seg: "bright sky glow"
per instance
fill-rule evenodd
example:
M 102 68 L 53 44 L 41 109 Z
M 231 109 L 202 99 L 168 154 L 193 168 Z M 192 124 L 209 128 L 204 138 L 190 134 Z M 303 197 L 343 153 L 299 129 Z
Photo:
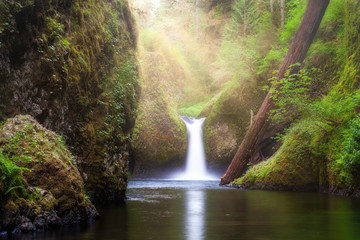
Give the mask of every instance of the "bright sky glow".
M 143 15 L 145 12 L 146 19 L 147 21 L 152 20 L 155 16 L 156 11 L 160 8 L 161 4 L 161 0 L 131 0 L 131 6 L 138 11 L 140 10 L 140 11 Z
M 156 9 L 158 9 L 161 5 L 161 0 L 152 0 Z

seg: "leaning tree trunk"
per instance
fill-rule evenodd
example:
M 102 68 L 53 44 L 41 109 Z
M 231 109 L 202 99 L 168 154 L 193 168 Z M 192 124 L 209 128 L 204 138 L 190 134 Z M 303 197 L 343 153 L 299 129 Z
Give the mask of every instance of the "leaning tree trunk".
M 265 132 L 269 126 L 268 115 L 270 110 L 274 109 L 274 104 L 272 98 L 272 94 L 269 92 L 262 104 L 243 140 L 237 152 L 225 173 L 221 178 L 221 185 L 227 184 L 242 175 L 245 168 L 254 155 L 258 150 L 259 145 L 263 138 Z M 329 2 L 329 0 L 308 0 L 307 7 L 301 23 L 292 41 L 286 56 L 285 57 L 276 78 L 281 79 L 289 67 L 289 66 L 298 62 L 301 63 L 304 59 L 314 37 L 320 24 Z

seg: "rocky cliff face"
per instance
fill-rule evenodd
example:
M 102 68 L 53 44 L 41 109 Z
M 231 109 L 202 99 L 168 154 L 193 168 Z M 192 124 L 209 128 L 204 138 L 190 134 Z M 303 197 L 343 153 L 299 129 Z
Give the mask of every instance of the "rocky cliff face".
M 137 36 L 132 15 L 126 0 L 97 1 L 93 0 L 81 1 L 75 0 L 53 1 L 39 0 L 19 1 L 1 1 L 0 6 L 0 118 L 3 120 L 18 114 L 30 114 L 47 128 L 64 135 L 67 143 L 76 156 L 91 198 L 97 201 L 108 199 L 123 198 L 127 180 L 127 170 L 129 158 L 129 140 L 135 120 L 138 90 L 135 54 Z
M 204 127 L 204 139 L 208 163 L 211 168 L 219 169 L 223 169 L 228 166 L 236 152 L 248 127 L 250 126 L 251 116 L 251 110 L 255 113 L 259 105 L 259 101 L 261 93 L 257 90 L 255 85 L 248 82 L 244 84 L 235 82 L 225 89 L 209 108 L 205 108 L 200 115 L 207 116 Z
M 231 0 L 200 1 L 196 11 L 195 2 L 187 1 L 174 1 L 166 0 L 162 1 L 160 6 L 152 5 L 150 0 L 134 0 L 134 9 L 138 14 L 140 28 L 139 41 L 139 54 L 142 71 L 142 94 L 139 106 L 139 116 L 136 122 L 135 131 L 133 139 L 135 161 L 134 176 L 150 176 L 169 168 L 180 168 L 185 166 L 186 143 L 187 139 L 185 126 L 178 115 L 197 117 L 203 107 L 218 91 L 218 87 L 212 88 L 212 78 L 213 66 L 219 46 L 219 39 L 221 38 Z M 230 133 L 232 138 L 235 133 L 228 128 L 228 123 L 221 122 L 222 126 L 228 129 L 226 132 L 217 132 L 213 134 Z M 222 143 L 218 142 L 211 145 L 211 147 L 217 147 Z M 197 18 L 200 24 L 198 28 L 195 28 Z M 205 131 L 212 131 L 213 121 L 211 126 Z M 208 112 L 202 116 L 208 116 Z
M 180 94 L 182 87 L 182 80 L 186 77 L 184 71 L 178 63 L 160 52 L 151 52 L 144 49 L 140 52 L 142 63 L 143 80 L 142 91 L 139 106 L 139 114 L 136 123 L 132 141 L 134 148 L 135 165 L 133 175 L 141 177 L 158 177 L 163 176 L 164 172 L 169 168 L 178 168 L 184 165 L 186 150 L 186 130 L 184 125 L 177 112 L 177 103 L 176 98 Z

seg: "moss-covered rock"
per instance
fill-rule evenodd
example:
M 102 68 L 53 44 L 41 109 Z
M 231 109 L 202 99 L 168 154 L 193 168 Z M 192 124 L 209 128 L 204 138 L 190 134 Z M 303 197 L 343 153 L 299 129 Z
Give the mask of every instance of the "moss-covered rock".
M 255 84 L 248 82 L 242 84 L 238 82 L 231 82 L 226 88 L 214 101 L 214 103 L 210 102 L 209 106 L 205 107 L 200 116 L 207 116 L 204 126 L 204 137 L 206 156 L 210 167 L 217 168 L 224 168 L 230 163 L 238 148 L 246 131 L 250 124 L 251 116 L 251 110 L 255 113 L 261 102 L 261 94 L 257 89 Z
M 146 48 L 141 50 L 142 71 L 143 75 L 142 92 L 139 105 L 139 112 L 135 127 L 132 141 L 135 155 L 135 163 L 134 176 L 160 176 L 166 168 L 173 167 L 178 167 L 184 165 L 186 150 L 186 130 L 184 124 L 178 115 L 176 98 L 180 95 L 183 83 L 182 79 L 186 78 L 184 70 L 176 59 L 171 57 L 172 52 L 168 49 L 156 52 L 151 52 Z M 170 56 L 165 56 L 168 53 Z
M 139 37 L 139 53 L 143 79 L 139 112 L 139 116 L 137 120 L 133 140 L 135 155 L 135 176 L 145 176 L 157 171 L 164 171 L 164 168 L 185 167 L 186 133 L 185 126 L 178 115 L 197 117 L 205 105 L 210 106 L 209 101 L 214 102 L 217 94 L 221 91 L 220 84 L 213 84 L 215 72 L 217 68 L 216 60 L 219 48 L 219 42 L 231 8 L 231 0 L 221 1 L 200 1 L 196 9 L 191 1 L 182 1 L 174 5 L 172 1 L 164 0 L 158 9 L 151 6 L 150 1 L 134 1 L 134 6 L 139 12 L 138 19 L 141 27 Z M 196 17 L 200 23 L 198 28 L 194 27 Z M 231 130 L 225 132 L 231 134 Z
M 244 176 L 231 183 L 238 187 L 253 189 L 281 190 L 292 191 L 317 191 L 335 194 L 345 196 L 351 196 L 360 197 L 360 181 L 358 177 L 360 173 L 360 161 L 358 160 L 357 151 L 359 149 L 358 136 L 358 129 L 360 129 L 360 119 L 352 106 L 345 110 L 346 114 L 336 114 L 333 116 L 341 116 L 342 122 L 335 125 L 331 124 L 327 126 L 319 121 L 314 123 L 311 119 L 303 120 L 292 127 L 285 137 L 284 143 L 273 157 L 254 166 L 247 171 Z M 360 105 L 360 100 L 358 99 L 355 104 Z M 344 104 L 342 108 L 347 108 Z
M 319 159 L 311 152 L 311 148 L 308 143 L 312 135 L 305 131 L 298 131 L 291 134 L 275 155 L 275 156 L 254 166 L 241 178 L 233 182 L 233 184 L 240 185 L 247 188 L 280 190 L 296 191 L 305 190 L 317 190 L 319 186 Z
M 137 64 L 135 56 L 137 37 L 135 22 L 129 8 L 127 0 L 101 1 L 91 0 L 84 1 L 76 0 L 54 1 L 41 0 L 37 1 L 19 1 L 1 1 L 0 22 L 0 120 L 20 114 L 30 114 L 48 129 L 63 134 L 70 149 L 78 158 L 88 191 L 92 199 L 99 201 L 110 199 L 123 199 L 127 181 L 127 170 L 130 148 L 130 137 L 135 121 L 138 96 L 138 83 Z
M 79 172 L 75 165 L 77 163 L 75 158 L 66 147 L 62 138 L 53 132 L 48 130 L 43 127 L 34 119 L 28 115 L 19 115 L 14 118 L 9 118 L 0 129 L 0 148 L 2 156 L 2 160 L 1 167 L 4 171 L 5 177 L 1 177 L 1 182 L 6 187 L 3 201 L 1 203 L 1 207 L 4 212 L 2 220 L 2 224 L 6 230 L 18 229 L 24 231 L 31 231 L 55 225 L 67 224 L 80 222 L 95 218 L 98 214 L 95 208 L 87 198 L 84 189 L 84 183 Z M 9 168 L 9 162 L 22 169 L 17 172 L 12 171 L 6 172 Z

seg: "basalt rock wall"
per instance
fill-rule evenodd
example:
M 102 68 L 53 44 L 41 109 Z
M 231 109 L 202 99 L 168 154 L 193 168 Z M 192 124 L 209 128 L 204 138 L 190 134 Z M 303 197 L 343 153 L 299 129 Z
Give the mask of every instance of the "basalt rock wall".
M 122 199 L 127 185 L 127 170 L 130 152 L 129 140 L 135 121 L 138 96 L 138 73 L 135 55 L 137 35 L 134 19 L 130 11 L 127 0 L 114 0 L 102 1 L 88 0 L 84 1 L 76 0 L 49 1 L 45 0 L 11 1 L 0 1 L 0 121 L 21 114 L 30 114 L 45 127 L 63 135 L 69 148 L 75 156 L 89 194 L 92 199 L 98 202 L 110 199 Z

